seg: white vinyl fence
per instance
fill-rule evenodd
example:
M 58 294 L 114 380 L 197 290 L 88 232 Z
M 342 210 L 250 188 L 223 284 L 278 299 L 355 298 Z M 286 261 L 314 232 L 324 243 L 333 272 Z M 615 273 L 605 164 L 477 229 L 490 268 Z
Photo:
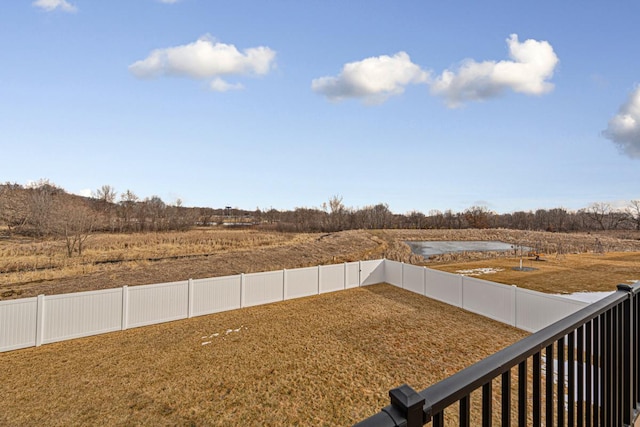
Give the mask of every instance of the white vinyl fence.
M 220 312 L 380 283 L 388 283 L 496 320 L 530 332 L 534 332 L 584 307 L 587 303 L 519 288 L 388 260 L 373 260 L 323 266 L 228 276 L 104 290 L 0 301 L 0 351 L 6 351 L 87 336 Z
M 174 282 L 49 296 L 41 295 L 37 297 L 5 301 L 0 301 L 0 351 L 6 351 L 98 334 L 242 308 L 384 282 L 384 260 L 375 260 L 314 267 Z
M 398 262 L 385 260 L 385 282 L 411 291 L 484 316 L 529 332 L 535 332 L 577 311 L 589 303 L 574 300 L 560 296 L 552 295 L 456 274 L 444 272 Z

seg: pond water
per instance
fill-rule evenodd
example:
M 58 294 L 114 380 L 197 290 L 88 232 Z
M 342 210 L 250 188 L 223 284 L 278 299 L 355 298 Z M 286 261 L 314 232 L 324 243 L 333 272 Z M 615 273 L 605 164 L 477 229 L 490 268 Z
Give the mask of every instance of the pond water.
M 487 251 L 512 251 L 515 249 L 513 244 L 497 241 L 406 241 L 405 243 L 410 247 L 413 253 L 424 256 L 426 258 L 433 255 L 437 255 L 446 253 L 472 251 L 470 252 Z M 522 248 L 527 251 L 530 248 Z

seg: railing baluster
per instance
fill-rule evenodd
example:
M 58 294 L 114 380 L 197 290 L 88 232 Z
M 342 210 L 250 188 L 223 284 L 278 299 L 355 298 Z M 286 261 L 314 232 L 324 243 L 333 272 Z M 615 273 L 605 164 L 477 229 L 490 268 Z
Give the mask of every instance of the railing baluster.
M 613 352 L 613 345 L 612 330 L 613 326 L 612 317 L 612 309 L 605 314 L 605 349 L 604 357 L 605 355 L 604 366 L 605 375 L 603 385 L 605 391 L 604 414 L 602 426 L 613 425 L 612 412 L 612 398 L 613 394 L 612 389 L 613 388 L 612 373 L 613 362 L 612 358 Z
M 541 427 L 541 355 L 539 351 L 533 355 L 533 387 L 532 392 L 533 396 L 533 427 Z
M 633 394 L 634 410 L 639 411 L 638 403 L 640 403 L 640 350 L 638 346 L 640 345 L 639 341 L 640 325 L 640 298 L 637 293 L 632 293 L 633 309 L 633 319 L 632 326 L 633 344 L 632 344 L 634 363 L 633 388 Z
M 546 360 L 545 381 L 545 409 L 546 427 L 553 427 L 553 418 L 554 414 L 553 397 L 554 371 L 554 361 L 553 344 L 546 347 L 545 356 Z
M 621 368 L 620 364 L 619 337 L 620 322 L 619 315 L 620 310 L 618 306 L 613 308 L 612 355 L 612 397 L 613 401 L 611 409 L 612 417 L 613 418 L 612 425 L 616 426 L 620 425 L 619 413 L 620 409 L 620 398 L 619 381 L 620 377 L 619 372 Z
M 631 425 L 633 417 L 633 411 L 636 402 L 633 401 L 632 382 L 632 378 L 634 374 L 633 370 L 632 359 L 633 352 L 632 345 L 633 338 L 632 310 L 632 299 L 630 294 L 630 298 L 626 299 L 622 304 L 623 309 L 622 320 L 623 324 L 621 328 L 623 336 L 621 348 L 623 368 L 622 377 L 622 385 L 623 389 L 622 400 L 622 421 L 627 425 Z M 631 291 L 631 287 L 629 287 L 628 291 Z M 618 289 L 622 286 L 627 286 L 622 284 Z
M 593 348 L 592 350 L 593 337 L 592 322 L 587 322 L 586 327 L 585 364 L 586 371 L 585 388 L 586 393 L 585 400 L 585 424 L 587 427 L 591 427 L 591 416 L 593 397 L 594 395 L 592 381 L 593 357 Z
M 567 369 L 568 373 L 567 377 L 568 381 L 567 388 L 567 420 L 568 426 L 575 426 L 575 416 L 574 418 L 575 410 L 575 358 L 575 331 L 568 334 L 567 351 L 567 362 L 568 366 Z
M 564 427 L 565 423 L 565 347 L 564 343 L 566 337 L 562 337 L 557 342 L 557 369 L 558 373 L 557 380 L 557 394 L 558 398 L 557 413 L 557 419 L 558 427 Z
M 624 332 L 626 328 L 624 324 L 624 303 L 621 303 L 617 308 L 617 344 L 616 348 L 617 358 L 617 398 L 618 403 L 617 406 L 617 414 L 616 425 L 624 425 L 624 394 L 625 396 L 624 387 L 625 377 L 627 374 L 624 364 Z
M 470 427 L 470 395 L 467 395 L 460 399 L 459 404 L 459 423 L 460 427 Z
M 577 329 L 577 394 L 576 405 L 577 413 L 576 415 L 577 427 L 584 427 L 584 329 L 582 326 Z
M 600 381 L 602 368 L 601 363 L 601 358 L 602 352 L 600 344 L 600 316 L 593 319 L 593 394 L 593 425 L 594 427 L 599 425 L 599 411 L 601 403 L 601 385 Z
M 519 363 L 518 368 L 518 426 L 525 426 L 527 423 L 527 361 L 526 359 Z
M 511 427 L 511 372 L 512 371 L 508 370 L 502 374 L 501 379 L 501 394 L 502 392 L 501 401 L 501 423 L 502 427 Z
M 433 427 L 444 427 L 444 410 L 435 414 L 434 414 L 432 423 Z
M 491 381 L 482 386 L 482 427 L 492 427 L 492 383 Z

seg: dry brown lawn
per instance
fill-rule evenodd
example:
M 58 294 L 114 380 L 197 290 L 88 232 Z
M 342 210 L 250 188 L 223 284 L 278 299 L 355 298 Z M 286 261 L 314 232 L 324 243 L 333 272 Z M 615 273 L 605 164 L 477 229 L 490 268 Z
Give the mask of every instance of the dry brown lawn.
M 237 425 L 260 426 L 322 425 L 333 426 L 350 425 L 376 412 L 388 403 L 388 390 L 407 382 L 418 391 L 522 338 L 526 333 L 496 322 L 391 286 L 382 284 L 140 328 L 0 354 L 2 368 L 0 425 Z
M 429 267 L 445 271 L 457 273 L 466 270 L 473 270 L 485 268 L 492 269 L 495 273 L 481 275 L 477 277 L 495 282 L 514 285 L 524 288 L 548 293 L 561 294 L 590 291 L 615 291 L 617 284 L 629 284 L 634 281 L 640 280 L 640 252 L 613 252 L 602 254 L 587 253 L 583 254 L 569 254 L 561 256 L 554 255 L 543 257 L 541 261 L 536 261 L 531 258 L 524 258 L 523 267 L 536 269 L 531 271 L 520 271 L 512 269 L 519 266 L 520 258 L 498 258 L 450 264 L 434 265 Z

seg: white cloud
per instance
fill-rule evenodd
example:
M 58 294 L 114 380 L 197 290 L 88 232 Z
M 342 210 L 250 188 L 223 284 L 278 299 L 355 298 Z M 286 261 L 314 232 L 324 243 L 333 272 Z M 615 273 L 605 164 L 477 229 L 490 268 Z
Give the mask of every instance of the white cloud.
M 340 74 L 334 77 L 328 76 L 312 80 L 312 90 L 325 96 L 330 100 L 337 101 L 347 98 L 357 98 L 368 104 L 374 104 L 383 102 L 392 96 L 402 94 L 407 84 L 427 83 L 430 74 L 423 70 L 417 65 L 411 62 L 409 55 L 404 52 L 399 52 L 392 56 L 385 55 L 367 58 L 361 61 L 345 64 Z
M 512 34 L 507 40 L 511 60 L 477 62 L 473 60 L 467 60 L 462 63 L 457 71 L 445 70 L 431 85 L 432 94 L 444 97 L 449 107 L 457 107 L 468 101 L 482 100 L 498 96 L 507 90 L 530 95 L 541 95 L 547 93 L 553 89 L 553 84 L 546 81 L 553 76 L 558 59 L 551 45 L 546 41 L 538 41 L 530 39 L 520 43 L 516 34 Z
M 32 3 L 33 7 L 34 6 L 42 9 L 46 11 L 52 11 L 56 9 L 59 9 L 66 12 L 76 12 L 77 8 L 73 5 L 65 0 L 37 0 Z
M 220 78 L 216 78 L 210 82 L 209 86 L 211 90 L 219 92 L 225 92 L 231 90 L 240 90 L 245 87 L 240 83 L 234 84 L 229 83 Z
M 233 45 L 216 42 L 207 35 L 190 44 L 154 50 L 144 59 L 137 61 L 129 66 L 129 71 L 139 78 L 151 78 L 161 76 L 184 76 L 196 79 L 215 78 L 209 86 L 214 90 L 239 89 L 238 85 L 226 83 L 220 76 L 237 75 L 265 75 L 275 67 L 275 60 L 276 52 L 269 48 L 263 46 L 245 49 L 241 52 Z
M 160 3 L 171 4 L 176 3 L 180 0 L 159 0 Z
M 617 145 L 621 152 L 632 158 L 640 158 L 640 86 L 637 86 L 629 96 L 628 100 L 620 108 L 618 114 L 609 121 L 607 129 L 602 134 Z

